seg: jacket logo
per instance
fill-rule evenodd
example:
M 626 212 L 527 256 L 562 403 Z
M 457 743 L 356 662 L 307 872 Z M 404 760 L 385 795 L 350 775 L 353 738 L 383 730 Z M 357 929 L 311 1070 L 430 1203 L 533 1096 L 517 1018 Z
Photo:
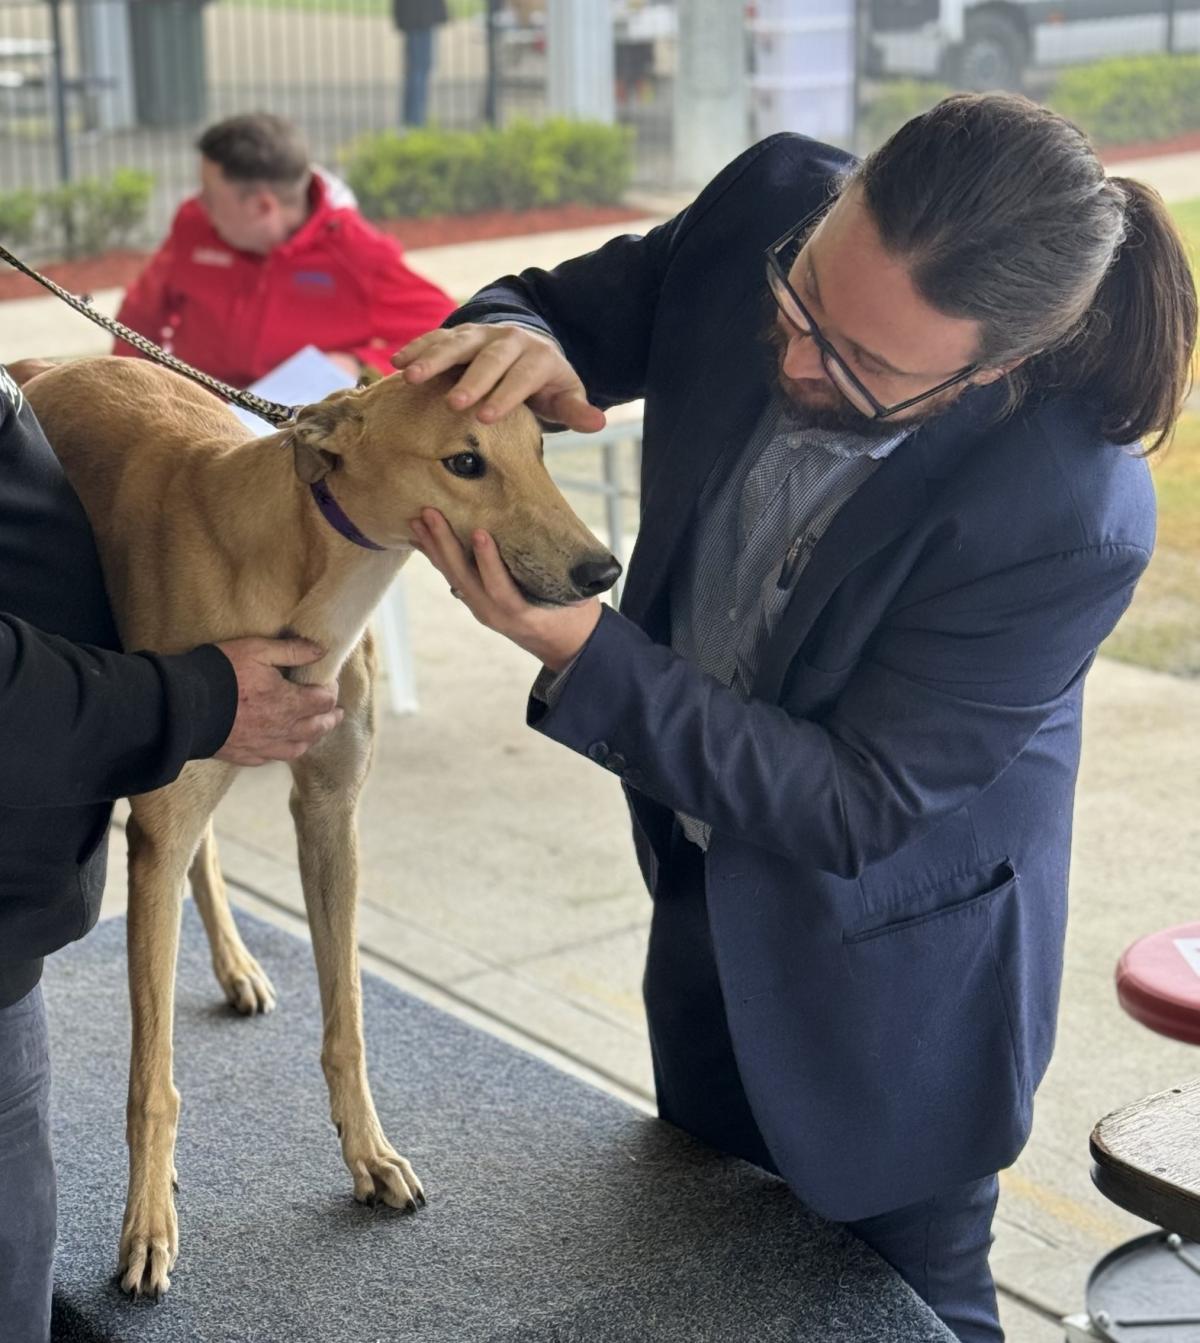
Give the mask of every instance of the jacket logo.
M 334 286 L 334 277 L 329 273 L 317 271 L 296 271 L 293 276 L 293 283 L 302 288 L 333 290 Z
M 194 249 L 192 255 L 192 261 L 198 264 L 230 268 L 234 265 L 234 258 L 232 253 L 208 247 L 201 246 Z

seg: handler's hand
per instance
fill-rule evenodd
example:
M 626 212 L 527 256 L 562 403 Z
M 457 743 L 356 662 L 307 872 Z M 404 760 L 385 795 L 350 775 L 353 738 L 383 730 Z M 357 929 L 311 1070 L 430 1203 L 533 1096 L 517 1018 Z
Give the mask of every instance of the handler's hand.
M 410 383 L 418 383 L 461 364 L 467 367 L 446 399 L 456 411 L 479 405 L 476 416 L 482 423 L 494 422 L 525 401 L 542 420 L 565 425 L 580 432 L 593 432 L 605 427 L 605 414 L 589 403 L 583 384 L 557 345 L 543 335 L 519 325 L 502 324 L 465 324 L 449 329 L 436 329 L 407 344 L 393 356 L 392 362 Z
M 215 758 L 232 764 L 254 766 L 277 760 L 294 760 L 303 754 L 309 747 L 341 722 L 345 712 L 337 706 L 337 685 L 311 685 L 289 682 L 278 669 L 308 665 L 324 657 L 324 650 L 304 639 L 272 639 L 247 637 L 216 645 L 233 664 L 238 686 L 238 710 L 229 736 Z
M 410 524 L 419 549 L 427 556 L 479 622 L 503 635 L 539 659 L 551 671 L 558 672 L 565 668 L 585 645 L 601 616 L 600 601 L 594 598 L 563 607 L 539 607 L 528 602 L 513 581 L 490 534 L 480 530 L 472 534 L 474 564 L 441 513 L 429 507 Z

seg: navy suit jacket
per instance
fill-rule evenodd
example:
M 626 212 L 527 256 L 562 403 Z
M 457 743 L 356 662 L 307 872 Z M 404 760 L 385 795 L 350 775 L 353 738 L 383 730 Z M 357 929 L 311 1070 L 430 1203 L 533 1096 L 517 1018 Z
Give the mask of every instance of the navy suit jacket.
M 761 335 L 774 313 L 765 287 L 763 248 L 817 205 L 851 159 L 801 136 L 780 135 L 746 151 L 680 215 L 642 238 L 624 237 L 548 272 L 530 270 L 481 292 L 453 321 L 516 319 L 551 331 L 601 406 L 645 396 L 642 520 L 620 614 L 606 610 L 552 709 L 531 700 L 530 719 L 541 731 L 619 772 L 629 795 L 639 860 L 653 894 L 676 809 L 712 825 L 705 880 L 712 940 L 743 1085 L 774 1162 L 799 1196 L 822 1215 L 848 1222 L 898 1207 L 1011 1164 L 1029 1135 L 1033 1093 L 1051 1055 L 1060 982 L 1083 682 L 1096 650 L 1126 607 L 1154 542 L 1154 497 L 1145 461 L 1102 438 L 1091 405 L 1037 390 L 1007 419 L 996 388 L 972 390 L 888 457 L 842 509 L 817 547 L 767 649 L 748 703 L 670 651 L 666 583 L 706 479 L 738 458 L 775 374 Z

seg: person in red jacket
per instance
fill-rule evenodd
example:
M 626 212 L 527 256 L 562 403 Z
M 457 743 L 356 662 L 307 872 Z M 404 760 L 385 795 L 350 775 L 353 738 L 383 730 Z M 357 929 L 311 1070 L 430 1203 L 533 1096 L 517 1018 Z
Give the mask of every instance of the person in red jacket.
M 201 192 L 179 208 L 168 237 L 126 295 L 118 315 L 123 323 L 209 374 L 244 388 L 306 345 L 314 345 L 355 374 L 369 366 L 390 373 L 390 355 L 413 338 L 439 325 L 455 306 L 448 294 L 407 267 L 400 243 L 370 226 L 312 163 L 296 128 L 269 113 L 234 116 L 209 128 L 199 138 Z M 137 356 L 136 348 L 118 339 L 113 353 Z

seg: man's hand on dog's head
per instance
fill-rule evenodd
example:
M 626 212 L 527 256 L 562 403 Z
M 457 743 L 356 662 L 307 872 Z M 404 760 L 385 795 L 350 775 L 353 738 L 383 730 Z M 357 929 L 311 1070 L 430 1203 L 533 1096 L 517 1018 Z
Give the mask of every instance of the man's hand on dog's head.
M 467 366 L 446 398 L 454 410 L 472 410 L 482 423 L 492 423 L 525 402 L 543 420 L 583 432 L 596 432 L 606 424 L 604 412 L 589 403 L 584 385 L 555 341 L 542 334 L 516 324 L 467 324 L 448 329 L 437 329 L 409 343 L 394 355 L 391 362 L 408 382 L 419 383 L 457 366 Z
M 309 665 L 320 660 L 325 650 L 301 638 L 271 639 L 250 637 L 225 642 L 216 645 L 234 666 L 238 688 L 237 716 L 226 742 L 214 758 L 236 765 L 253 766 L 279 760 L 294 760 L 341 722 L 345 712 L 337 706 L 337 685 L 310 685 L 288 681 L 280 669 Z

